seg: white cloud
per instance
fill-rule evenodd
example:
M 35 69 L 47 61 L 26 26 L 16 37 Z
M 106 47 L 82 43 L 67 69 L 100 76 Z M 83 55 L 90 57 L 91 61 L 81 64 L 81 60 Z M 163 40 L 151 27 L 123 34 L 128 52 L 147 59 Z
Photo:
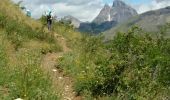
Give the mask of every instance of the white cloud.
M 61 17 L 68 15 L 71 15 L 81 20 L 82 21 L 92 21 L 98 14 L 102 8 L 104 4 L 103 4 L 102 0 L 23 0 L 24 2 L 22 3 L 24 6 L 32 11 L 32 16 L 35 18 L 39 18 L 43 13 L 49 9 L 52 9 L 56 16 Z M 151 10 L 153 10 L 161 8 L 168 6 L 170 6 L 170 0 L 151 0 L 151 3 L 147 4 L 143 4 L 133 5 L 131 6 L 136 9 L 138 13 L 142 13 Z M 17 2 L 22 0 L 11 0 Z M 112 2 L 111 4 L 108 5 L 112 5 Z M 123 0 L 125 1 L 127 0 Z
M 165 2 L 170 0 L 155 0 L 153 1 L 160 2 Z
M 82 21 L 90 21 L 94 19 L 94 17 L 96 17 L 100 10 L 103 6 L 103 4 L 102 0 L 23 0 L 22 6 L 23 5 L 27 8 L 31 10 L 33 18 L 39 18 L 43 13 L 49 9 L 52 9 L 56 16 L 61 17 L 68 15 L 71 15 L 81 20 Z M 16 3 L 22 0 L 11 0 L 14 1 Z
M 162 8 L 169 6 L 170 6 L 170 0 L 152 0 L 151 3 L 147 4 L 131 5 L 139 12 L 137 13 L 143 13 L 147 11 L 154 10 Z

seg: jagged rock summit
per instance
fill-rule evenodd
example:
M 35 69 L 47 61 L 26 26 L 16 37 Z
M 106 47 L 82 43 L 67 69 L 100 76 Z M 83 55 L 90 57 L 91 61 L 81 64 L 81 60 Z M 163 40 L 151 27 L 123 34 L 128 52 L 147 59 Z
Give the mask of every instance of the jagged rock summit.
M 118 22 L 123 22 L 130 18 L 130 17 L 134 16 L 138 14 L 137 11 L 125 3 L 121 0 L 114 0 L 113 3 L 112 7 L 110 7 L 107 3 L 100 12 L 98 16 L 93 20 L 93 24 L 94 23 L 100 24 L 103 23 L 107 21 L 114 21 L 120 23 Z

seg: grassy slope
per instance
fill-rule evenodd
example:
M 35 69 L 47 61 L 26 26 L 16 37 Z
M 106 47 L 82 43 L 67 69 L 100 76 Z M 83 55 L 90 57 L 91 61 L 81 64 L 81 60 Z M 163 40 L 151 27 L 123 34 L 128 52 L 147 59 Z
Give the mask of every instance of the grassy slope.
M 37 22 L 32 19 L 27 17 L 23 14 L 22 14 L 20 9 L 19 11 L 19 7 L 12 5 L 9 0 L 4 0 L 0 5 L 1 5 L 0 8 L 1 13 L 5 13 L 5 15 L 12 19 L 14 19 L 20 22 L 22 22 L 34 29 L 38 27 L 39 29 L 42 25 L 41 24 Z
M 135 35 L 142 31 L 128 31 L 134 35 L 123 34 L 115 38 L 115 40 L 107 44 L 103 44 L 102 38 L 96 37 L 81 36 L 79 33 L 75 32 L 72 28 L 61 23 L 55 23 L 54 30 L 57 34 L 63 35 L 67 39 L 68 43 L 72 50 L 72 51 L 60 58 L 60 62 L 58 66 L 70 75 L 74 81 L 74 88 L 77 94 L 84 95 L 85 100 L 94 100 L 94 98 L 105 100 L 129 100 L 133 99 L 142 100 L 149 100 L 156 99 L 154 100 L 169 99 L 169 68 L 170 63 L 166 63 L 169 59 L 169 42 L 165 41 L 159 41 L 159 39 L 153 39 L 149 37 Z M 0 19 L 0 59 L 4 59 L 0 61 L 0 98 L 1 100 L 8 100 L 18 98 L 24 98 L 30 100 L 55 100 L 59 98 L 56 92 L 52 88 L 52 84 L 49 80 L 50 76 L 43 72 L 40 67 L 41 65 L 42 53 L 45 54 L 51 51 L 56 52 L 63 50 L 57 43 L 57 41 L 41 30 L 42 26 L 41 23 L 24 16 L 18 9 L 18 7 L 13 6 L 8 0 L 4 0 L 0 5 L 0 16 L 6 16 L 8 24 L 2 24 Z M 7 9 L 8 5 L 10 10 L 15 10 L 13 14 Z M 21 27 L 17 24 L 23 25 Z M 159 46 L 161 42 L 163 45 Z M 157 64 L 159 68 L 154 65 Z M 157 75 L 154 73 L 160 73 Z
M 52 88 L 52 84 L 50 80 L 50 76 L 43 72 L 40 66 L 41 66 L 41 62 L 43 55 L 49 52 L 57 52 L 62 51 L 62 49 L 55 38 L 51 37 L 48 33 L 44 32 L 43 25 L 39 22 L 27 17 L 22 13 L 21 12 L 18 7 L 14 5 L 8 0 L 2 0 L 4 1 L 0 3 L 0 59 L 2 59 L 0 62 L 0 99 L 3 100 L 9 100 L 19 98 L 23 98 L 27 100 L 34 100 L 32 99 L 41 100 L 56 100 L 59 98 L 55 90 L 53 89 Z M 55 26 L 62 31 L 58 32 L 59 34 L 64 31 L 64 26 Z

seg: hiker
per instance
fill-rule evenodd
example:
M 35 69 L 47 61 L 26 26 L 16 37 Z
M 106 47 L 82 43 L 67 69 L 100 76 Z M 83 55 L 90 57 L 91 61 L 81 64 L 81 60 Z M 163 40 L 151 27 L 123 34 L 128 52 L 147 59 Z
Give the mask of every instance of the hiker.
M 31 17 L 31 11 L 30 10 L 26 10 L 26 15 L 29 17 Z
M 49 11 L 46 16 L 47 16 L 47 22 L 48 30 L 51 31 L 52 21 L 52 11 L 50 9 Z

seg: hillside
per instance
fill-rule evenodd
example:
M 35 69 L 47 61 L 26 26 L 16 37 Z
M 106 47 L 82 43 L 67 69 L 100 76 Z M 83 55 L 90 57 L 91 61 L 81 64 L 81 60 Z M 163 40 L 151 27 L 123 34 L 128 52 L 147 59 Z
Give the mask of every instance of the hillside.
M 49 32 L 45 26 L 42 19 L 41 21 L 32 19 L 23 14 L 18 5 L 13 4 L 8 0 L 4 0 L 0 4 L 0 60 L 1 58 L 0 65 L 0 100 L 13 100 L 19 98 L 26 100 L 56 100 L 64 98 L 74 97 L 73 93 L 62 95 L 64 91 L 60 91 L 59 88 L 64 88 L 68 85 L 64 82 L 69 79 L 63 78 L 65 80 L 56 87 L 54 83 L 59 81 L 57 76 L 54 80 L 54 74 L 51 74 L 55 68 L 53 65 L 50 70 L 46 70 L 48 66 L 43 63 L 47 63 L 48 64 L 55 59 L 43 60 L 49 58 L 48 54 L 54 53 L 59 54 L 53 57 L 57 58 L 66 52 L 65 50 L 67 46 L 68 41 L 70 41 L 76 38 L 80 37 L 80 34 L 75 32 L 71 26 L 62 24 L 58 22 L 54 24 L 52 32 Z M 58 75 L 62 76 L 62 73 L 58 73 Z M 71 89 L 72 87 L 68 88 Z
M 170 38 L 164 38 L 164 33 L 169 32 L 170 26 L 168 23 L 165 28 L 162 26 L 164 30 L 156 32 L 159 36 L 153 37 L 147 32 L 137 27 L 133 27 L 125 33 L 120 32 L 116 34 L 113 40 L 105 42 L 103 36 L 93 36 L 76 32 L 72 25 L 61 21 L 53 23 L 52 31 L 48 31 L 46 27 L 46 20 L 44 15 L 38 21 L 25 16 L 17 5 L 13 4 L 9 0 L 5 0 L 0 3 L 0 75 L 0 100 L 67 100 L 170 100 L 170 50 Z
M 162 25 L 166 25 L 165 24 L 170 22 L 170 7 L 166 7 L 166 8 L 159 9 L 157 10 L 149 11 L 147 12 L 134 17 L 125 22 L 120 24 L 121 25 L 116 25 L 118 26 L 114 27 L 111 29 L 105 32 L 105 36 L 108 38 L 113 37 L 115 32 L 120 31 L 126 31 L 131 27 L 135 25 L 139 26 L 140 27 L 146 31 L 149 32 L 156 32 L 160 29 Z M 168 37 L 170 34 L 167 34 Z
M 62 19 L 64 20 L 71 21 L 71 25 L 72 25 L 76 28 L 77 28 L 81 25 L 79 24 L 82 23 L 81 21 L 74 17 L 70 15 L 66 16 Z

